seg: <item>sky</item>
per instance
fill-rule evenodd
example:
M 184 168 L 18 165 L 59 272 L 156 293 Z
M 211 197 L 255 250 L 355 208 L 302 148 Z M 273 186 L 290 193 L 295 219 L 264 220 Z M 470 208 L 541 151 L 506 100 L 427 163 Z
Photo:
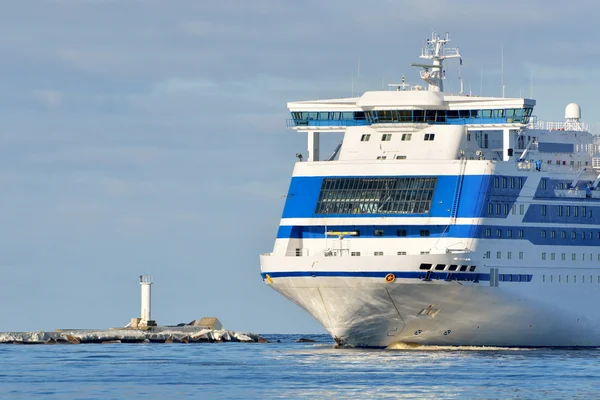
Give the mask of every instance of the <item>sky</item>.
M 466 92 L 500 97 L 504 80 L 506 96 L 533 96 L 538 102 L 534 113 L 542 120 L 562 121 L 566 103 L 580 103 L 583 121 L 600 128 L 596 99 L 600 86 L 595 76 L 600 58 L 596 21 L 600 6 L 594 1 L 572 1 L 567 8 L 548 1 L 449 1 L 257 0 L 250 1 L 164 0 L 1 0 L 0 27 L 0 326 L 0 331 L 49 330 L 60 328 L 106 328 L 124 325 L 140 314 L 139 274 L 153 276 L 152 317 L 160 324 L 175 324 L 214 315 L 229 329 L 262 333 L 313 333 L 325 331 L 308 314 L 261 282 L 258 254 L 272 250 L 297 151 L 305 151 L 306 137 L 286 128 L 287 101 L 342 97 L 399 82 L 403 74 L 410 84 L 419 84 L 418 70 L 408 65 L 419 61 L 420 47 L 433 31 L 448 32 L 463 56 L 462 74 Z M 458 62 L 451 60 L 446 63 L 446 91 L 458 92 Z

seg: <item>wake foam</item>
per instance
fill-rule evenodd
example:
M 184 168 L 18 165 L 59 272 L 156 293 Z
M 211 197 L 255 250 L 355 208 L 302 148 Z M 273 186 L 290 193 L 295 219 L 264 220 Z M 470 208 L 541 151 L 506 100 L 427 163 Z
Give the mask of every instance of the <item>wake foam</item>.
M 440 345 L 426 345 L 414 343 L 405 343 L 397 342 L 399 343 L 394 343 L 385 348 L 385 350 L 399 350 L 406 351 L 404 350 L 423 351 L 520 351 L 533 350 L 530 348 L 508 347 L 486 346 L 462 346 Z

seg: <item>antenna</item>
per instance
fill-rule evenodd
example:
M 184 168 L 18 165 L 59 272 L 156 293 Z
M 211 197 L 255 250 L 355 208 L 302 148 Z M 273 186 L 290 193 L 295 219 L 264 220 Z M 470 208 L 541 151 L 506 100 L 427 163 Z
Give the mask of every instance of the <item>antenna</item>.
M 504 47 L 502 42 L 501 53 L 501 76 L 502 94 L 502 98 L 506 97 L 505 96 L 504 74 Z
M 533 73 L 531 68 L 530 71 L 530 98 L 533 99 Z
M 480 95 L 478 96 L 482 96 L 483 80 L 483 71 L 481 68 L 480 73 Z
M 360 95 L 360 56 L 358 56 L 358 60 L 357 65 L 358 63 L 357 74 L 357 95 L 361 96 Z

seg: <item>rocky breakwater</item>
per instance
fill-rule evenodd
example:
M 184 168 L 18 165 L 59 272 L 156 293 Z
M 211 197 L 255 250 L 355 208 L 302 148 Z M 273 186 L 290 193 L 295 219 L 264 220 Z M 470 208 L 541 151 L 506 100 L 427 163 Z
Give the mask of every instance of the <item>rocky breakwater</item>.
M 142 330 L 138 329 L 81 330 L 61 330 L 53 332 L 6 332 L 0 333 L 0 343 L 5 344 L 60 344 L 115 343 L 219 343 L 224 342 L 263 343 L 269 342 L 258 335 L 250 333 L 243 333 L 222 329 L 195 328 L 190 326 L 178 327 L 157 327 Z

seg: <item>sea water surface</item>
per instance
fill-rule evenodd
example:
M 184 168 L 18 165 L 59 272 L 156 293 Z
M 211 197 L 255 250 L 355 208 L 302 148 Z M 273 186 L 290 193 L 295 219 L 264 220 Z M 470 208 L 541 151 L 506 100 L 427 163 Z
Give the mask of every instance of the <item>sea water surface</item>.
M 556 399 L 573 398 L 600 399 L 600 349 L 584 349 L 424 348 L 401 348 L 389 350 L 337 349 L 329 337 L 324 335 L 264 335 L 272 343 L 134 344 L 37 345 L 0 345 L 0 399 L 155 399 L 200 398 L 206 399 L 297 398 L 358 398 L 475 399 L 490 398 Z M 300 337 L 315 339 L 317 343 L 297 343 Z

